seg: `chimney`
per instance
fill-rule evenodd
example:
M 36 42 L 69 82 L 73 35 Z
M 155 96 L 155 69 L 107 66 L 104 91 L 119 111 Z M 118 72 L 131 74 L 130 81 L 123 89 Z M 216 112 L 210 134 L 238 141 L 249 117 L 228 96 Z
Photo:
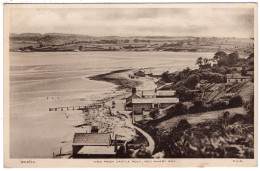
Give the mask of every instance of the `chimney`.
M 98 130 L 98 126 L 92 126 L 91 131 L 91 133 L 98 133 L 99 129 Z
M 136 88 L 133 87 L 132 90 L 132 95 L 135 94 L 136 94 Z

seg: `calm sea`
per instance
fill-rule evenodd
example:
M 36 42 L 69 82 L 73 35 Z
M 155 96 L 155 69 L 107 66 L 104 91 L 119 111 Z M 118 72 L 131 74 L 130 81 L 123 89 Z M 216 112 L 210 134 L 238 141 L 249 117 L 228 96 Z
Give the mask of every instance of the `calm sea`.
M 93 97 L 97 97 L 102 94 L 108 93 L 114 90 L 114 85 L 110 83 L 89 80 L 85 77 L 120 69 L 153 67 L 157 70 L 165 71 L 167 70 L 172 71 L 181 70 L 187 67 L 196 68 L 195 62 L 198 57 L 212 57 L 214 53 L 166 52 L 38 52 L 26 53 L 10 52 L 10 150 L 12 158 L 48 158 L 52 157 L 53 152 L 59 151 L 59 148 L 64 145 L 61 141 L 71 141 L 73 133 L 73 124 L 77 123 L 80 119 L 84 121 L 83 118 L 79 118 L 75 116 L 65 117 L 65 112 L 49 112 L 47 108 L 61 106 L 84 105 L 86 102 L 78 100 L 82 97 L 86 99 Z M 69 144 L 67 148 L 72 148 Z

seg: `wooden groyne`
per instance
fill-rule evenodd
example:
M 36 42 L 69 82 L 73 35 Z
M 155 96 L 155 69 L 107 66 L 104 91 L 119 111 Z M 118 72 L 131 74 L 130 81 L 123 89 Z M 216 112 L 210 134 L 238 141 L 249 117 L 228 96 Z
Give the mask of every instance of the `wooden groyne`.
M 64 111 L 68 110 L 66 111 L 71 110 L 83 110 L 96 109 L 101 107 L 103 105 L 95 105 L 91 106 L 77 106 L 65 107 L 61 107 L 49 108 L 49 111 L 63 111 L 66 110 Z

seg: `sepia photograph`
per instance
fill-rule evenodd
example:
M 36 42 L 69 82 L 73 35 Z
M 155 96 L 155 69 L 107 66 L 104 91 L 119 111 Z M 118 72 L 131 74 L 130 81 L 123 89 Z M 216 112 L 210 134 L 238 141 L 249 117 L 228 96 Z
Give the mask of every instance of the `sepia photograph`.
M 155 165 L 162 167 L 189 166 L 219 166 L 220 161 L 224 166 L 257 166 L 257 3 L 242 3 L 182 4 L 177 4 L 4 4 L 4 151 L 5 165 L 9 167 L 66 167 L 70 166 L 83 167 L 119 166 L 128 167 L 142 166 L 151 167 Z

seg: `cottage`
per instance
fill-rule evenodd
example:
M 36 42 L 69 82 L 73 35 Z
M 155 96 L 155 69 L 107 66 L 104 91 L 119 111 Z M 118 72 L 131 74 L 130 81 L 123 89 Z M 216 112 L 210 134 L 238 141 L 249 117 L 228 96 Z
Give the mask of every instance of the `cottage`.
M 74 135 L 72 147 L 73 147 L 73 157 L 76 158 L 101 157 L 99 156 L 106 157 L 112 157 L 116 155 L 116 151 L 115 147 L 111 146 L 111 135 L 107 133 L 75 133 Z
M 150 111 L 154 108 L 165 108 L 171 105 L 173 105 L 179 102 L 179 99 L 177 98 L 140 98 L 136 99 L 132 99 L 133 109 L 134 114 L 141 114 L 145 111 Z
M 233 83 L 244 82 L 251 81 L 251 77 L 249 76 L 243 76 L 239 74 L 227 74 L 227 83 Z
M 92 130 L 91 133 L 75 133 L 74 135 L 72 147 L 73 153 L 73 158 L 107 158 L 116 157 L 120 155 L 122 155 L 122 150 L 118 150 L 124 148 L 123 152 L 126 152 L 126 145 L 127 141 L 119 140 L 119 141 L 116 139 L 112 140 L 111 135 L 110 133 L 98 133 L 95 126 Z
M 133 107 L 132 103 L 132 99 L 135 98 L 141 98 L 141 96 L 137 95 L 136 92 L 136 88 L 132 88 L 132 94 L 128 97 L 126 99 L 125 110 L 128 111 L 132 111 L 132 107 Z
M 125 109 L 127 111 L 134 111 L 133 108 L 133 101 L 138 102 L 135 100 L 140 99 L 140 101 L 144 102 L 144 104 L 140 105 L 139 101 L 135 106 L 140 106 L 144 105 L 145 106 L 143 111 L 149 111 L 153 108 L 158 107 L 170 106 L 166 104 L 169 102 L 170 105 L 176 102 L 174 101 L 179 98 L 174 98 L 176 95 L 176 91 L 174 90 L 156 90 L 158 89 L 152 90 L 142 90 L 137 93 L 136 88 L 132 88 L 132 95 L 126 98 L 126 102 Z M 147 99 L 149 100 L 144 100 Z M 138 113 L 140 113 L 139 111 Z M 150 103 L 147 103 L 148 102 Z M 153 104 L 155 105 L 152 105 Z

